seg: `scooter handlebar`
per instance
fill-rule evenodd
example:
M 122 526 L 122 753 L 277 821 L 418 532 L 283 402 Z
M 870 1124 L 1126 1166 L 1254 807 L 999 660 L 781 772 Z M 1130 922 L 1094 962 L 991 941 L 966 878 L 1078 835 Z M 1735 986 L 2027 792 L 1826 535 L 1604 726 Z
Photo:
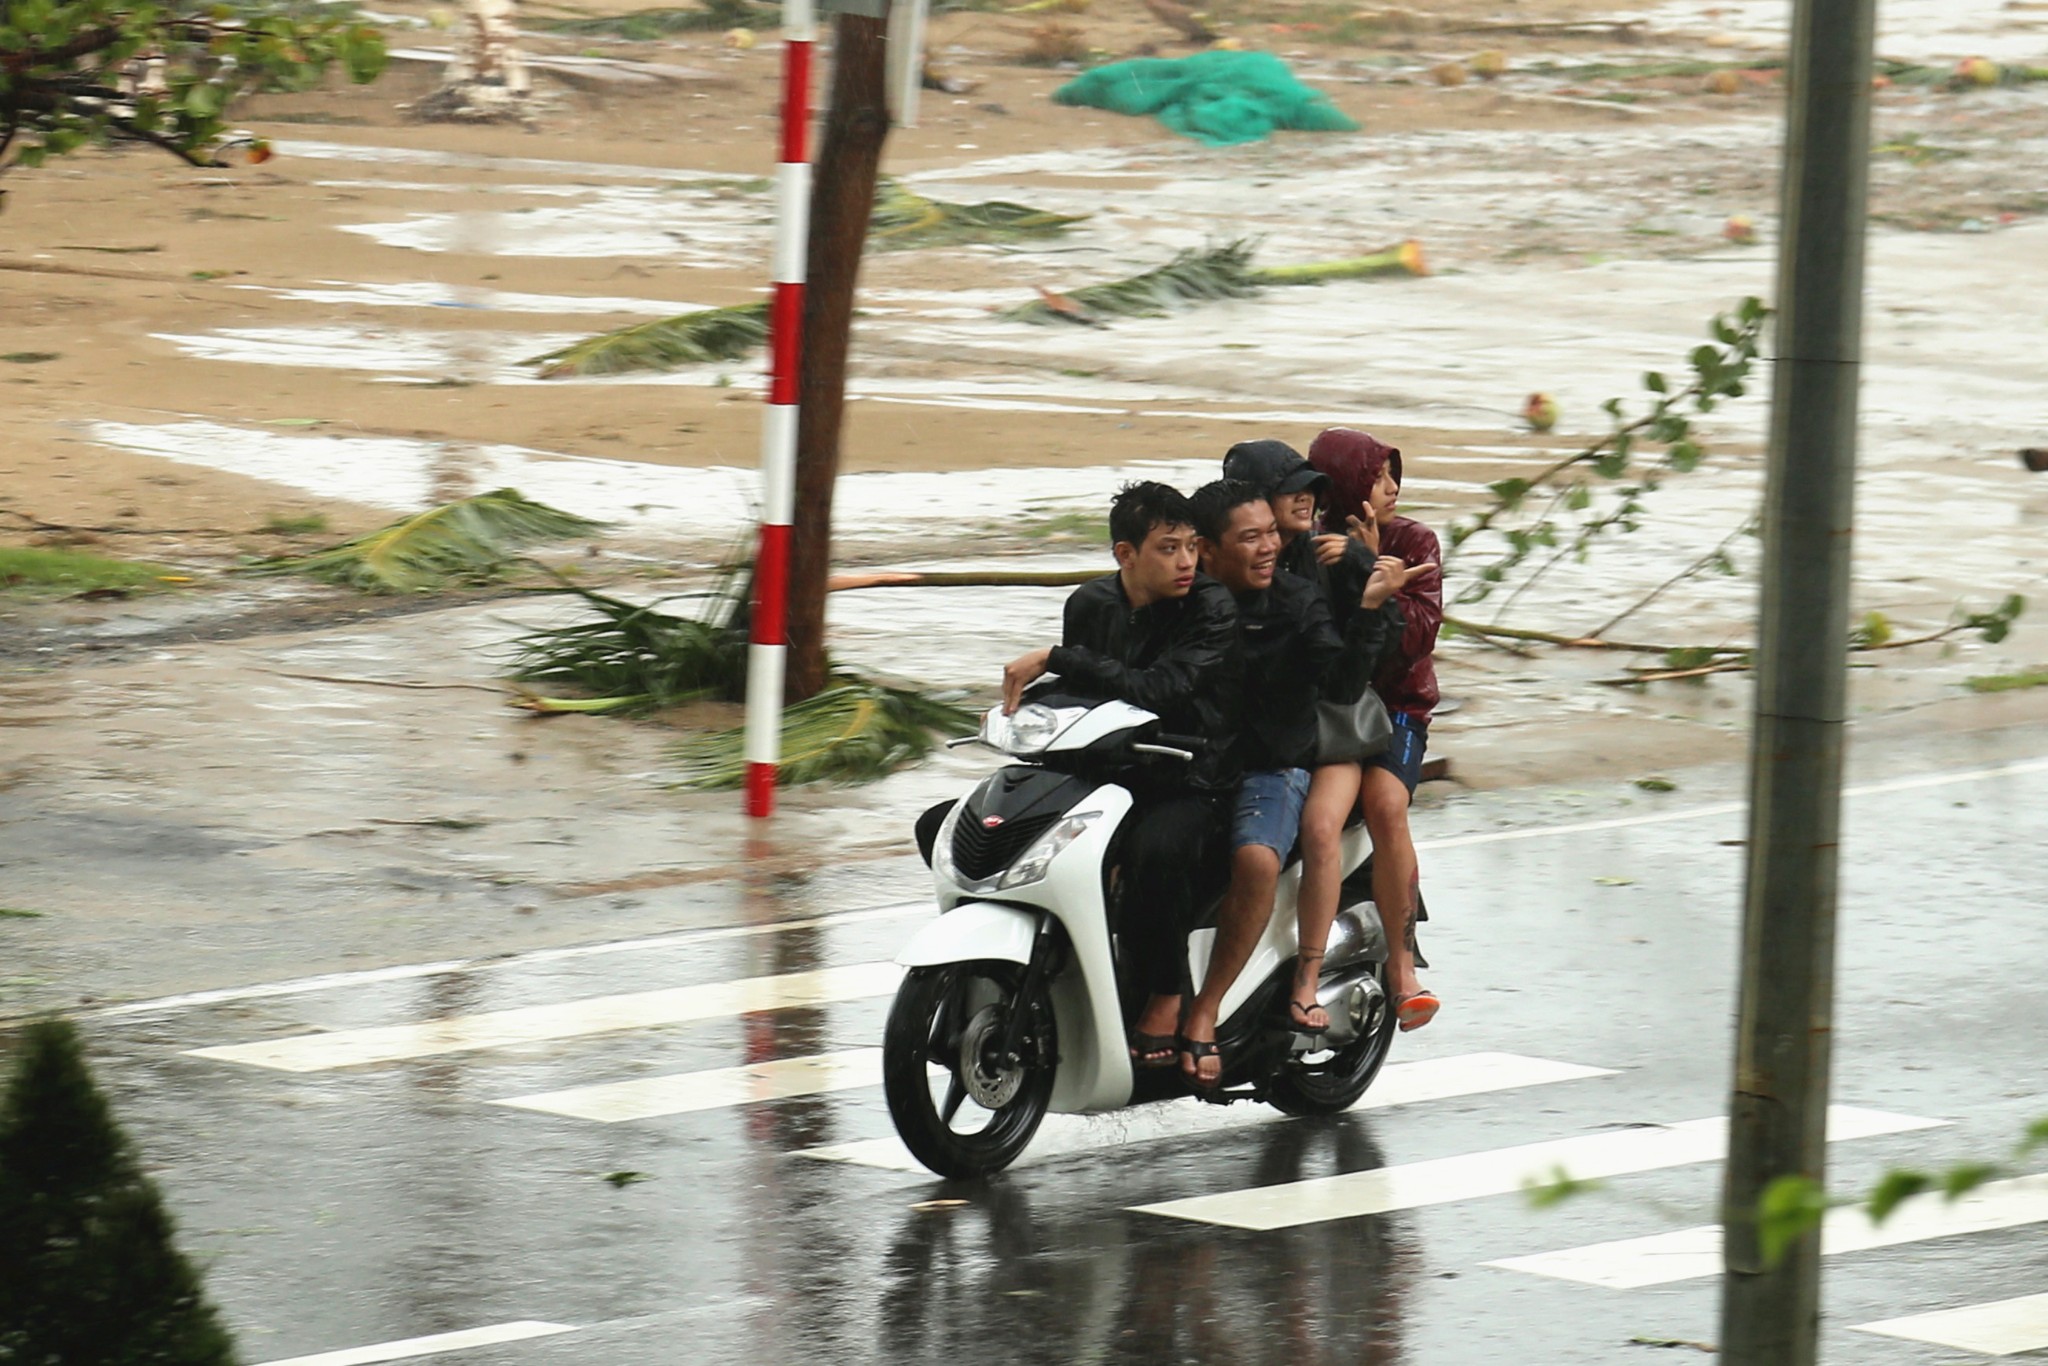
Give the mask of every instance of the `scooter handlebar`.
M 1130 747 L 1132 752 L 1174 758 L 1191 762 L 1196 758 L 1195 754 L 1188 750 L 1166 745 L 1143 743 L 1133 743 Z

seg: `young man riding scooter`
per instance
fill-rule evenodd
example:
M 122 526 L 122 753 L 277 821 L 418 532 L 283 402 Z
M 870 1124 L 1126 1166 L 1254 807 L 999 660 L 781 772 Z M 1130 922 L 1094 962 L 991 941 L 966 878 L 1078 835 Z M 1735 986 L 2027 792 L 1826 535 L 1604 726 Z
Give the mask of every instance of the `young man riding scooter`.
M 1135 804 L 1122 851 L 1119 942 L 1150 998 L 1132 1028 L 1131 1054 L 1134 1066 L 1170 1066 L 1174 1058 L 1188 925 L 1227 875 L 1216 852 L 1229 825 L 1229 797 L 1237 782 L 1230 740 L 1238 713 L 1242 667 L 1233 597 L 1220 583 L 1198 572 L 1192 509 L 1184 495 L 1161 483 L 1127 484 L 1111 505 L 1110 528 L 1117 571 L 1077 588 L 1066 602 L 1061 645 L 1034 650 L 1005 667 L 1004 710 L 1015 712 L 1029 683 L 1052 671 L 1077 692 L 1128 702 L 1161 716 L 1163 732 L 1204 742 L 1194 762 L 1183 766 L 1160 765 L 1132 786 Z
M 1206 976 L 1181 1025 L 1182 1071 L 1199 1087 L 1215 1086 L 1223 1069 L 1215 1031 L 1223 997 L 1250 957 L 1272 912 L 1278 879 L 1296 839 L 1317 743 L 1316 702 L 1351 703 L 1362 697 L 1392 631 L 1379 608 L 1402 585 L 1398 565 L 1376 563 L 1340 636 L 1318 585 L 1276 569 L 1282 539 L 1265 488 L 1229 478 L 1202 487 L 1191 499 L 1203 566 L 1234 598 L 1244 661 L 1244 703 L 1232 753 L 1244 774 L 1231 825 L 1231 875 Z

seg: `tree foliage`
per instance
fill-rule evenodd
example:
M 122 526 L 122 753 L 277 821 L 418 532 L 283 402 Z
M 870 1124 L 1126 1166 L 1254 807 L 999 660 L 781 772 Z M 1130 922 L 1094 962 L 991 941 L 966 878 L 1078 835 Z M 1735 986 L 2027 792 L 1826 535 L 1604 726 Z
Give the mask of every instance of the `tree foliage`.
M 1645 498 L 1670 477 L 1694 471 L 1705 453 L 1691 419 L 1714 410 L 1721 401 L 1743 397 L 1770 309 L 1752 296 L 1709 323 L 1711 342 L 1695 347 L 1688 357 L 1691 378 L 1676 385 L 1660 371 L 1645 372 L 1641 382 L 1649 403 L 1641 415 L 1629 416 L 1620 397 L 1601 405 L 1612 423 L 1609 433 L 1530 477 L 1502 479 L 1489 487 L 1494 501 L 1479 513 L 1451 525 L 1445 559 L 1449 560 L 1482 533 L 1491 533 L 1493 557 L 1480 567 L 1456 600 L 1471 603 L 1487 597 L 1534 556 L 1549 552 L 1534 569 L 1522 574 L 1515 592 L 1524 591 L 1566 557 L 1584 561 L 1595 541 L 1613 529 L 1632 533 L 1640 523 Z M 1724 544 L 1713 557 L 1696 568 L 1733 573 Z
M 212 152 L 227 132 L 226 115 L 234 99 L 245 92 L 306 89 L 337 64 L 358 84 L 376 78 L 387 62 L 383 38 L 349 7 L 298 0 L 201 4 L 191 0 L 0 0 L 0 167 L 32 166 L 90 143 L 136 141 L 152 144 L 195 165 L 217 165 Z
M 32 1025 L 20 1035 L 15 1072 L 0 1102 L 0 1360 L 59 1366 L 232 1366 L 232 1341 L 202 1291 L 199 1275 L 174 1246 L 172 1222 L 88 1071 L 76 1031 L 69 1023 L 52 1019 Z

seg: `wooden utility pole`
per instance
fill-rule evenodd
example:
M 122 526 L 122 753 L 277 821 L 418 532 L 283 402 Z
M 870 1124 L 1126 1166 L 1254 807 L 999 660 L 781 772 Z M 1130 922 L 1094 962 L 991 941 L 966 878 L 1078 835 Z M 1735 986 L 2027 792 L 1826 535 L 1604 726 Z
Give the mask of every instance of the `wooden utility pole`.
M 1824 1180 L 1825 1131 L 1830 1075 L 1836 908 L 1864 267 L 1875 0 L 1793 0 L 1772 416 L 1767 481 L 1739 1015 L 1723 1213 L 1725 1267 L 1720 1356 L 1730 1366 L 1811 1366 L 1816 1361 L 1819 1311 L 1820 1229 L 1806 1230 L 1772 1266 L 1760 1255 L 1757 1214 L 1760 1195 L 1778 1177 Z
M 826 683 L 825 610 L 831 556 L 830 531 L 845 401 L 845 382 L 856 284 L 877 187 L 881 153 L 891 123 L 886 96 L 886 6 L 875 16 L 841 11 L 836 17 L 832 87 L 814 172 L 800 381 L 794 523 L 789 586 L 787 699 L 796 702 L 816 694 Z

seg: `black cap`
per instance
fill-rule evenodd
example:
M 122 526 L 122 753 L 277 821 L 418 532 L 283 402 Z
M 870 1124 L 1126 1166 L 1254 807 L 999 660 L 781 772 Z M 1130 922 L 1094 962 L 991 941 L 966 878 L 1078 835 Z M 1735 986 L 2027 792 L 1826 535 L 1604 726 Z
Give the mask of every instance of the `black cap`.
M 1328 491 L 1331 484 L 1329 477 L 1314 468 L 1292 447 L 1278 440 L 1263 439 L 1237 443 L 1229 449 L 1223 459 L 1223 477 L 1252 484 L 1268 498 L 1314 489 L 1320 494 Z

